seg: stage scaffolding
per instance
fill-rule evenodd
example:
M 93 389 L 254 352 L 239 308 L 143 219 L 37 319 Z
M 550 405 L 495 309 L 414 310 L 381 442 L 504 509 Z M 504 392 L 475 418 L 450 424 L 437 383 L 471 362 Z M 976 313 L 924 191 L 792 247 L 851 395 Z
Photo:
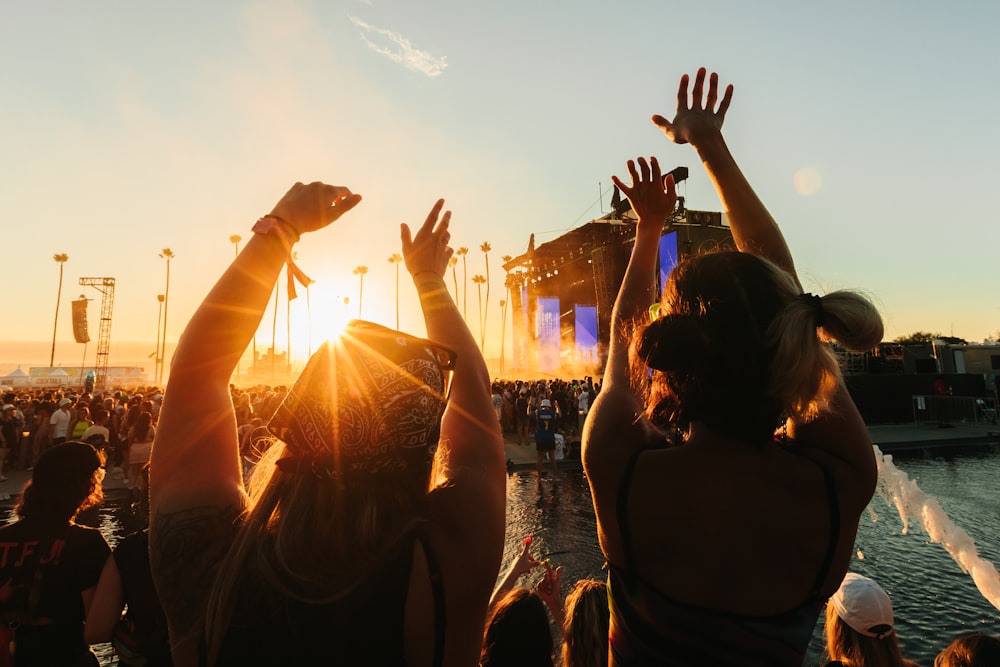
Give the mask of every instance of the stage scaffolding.
M 91 286 L 98 290 L 102 295 L 95 372 L 95 390 L 105 389 L 107 374 L 110 345 L 110 336 L 114 295 L 116 280 L 112 277 L 81 277 L 78 282 L 82 286 Z

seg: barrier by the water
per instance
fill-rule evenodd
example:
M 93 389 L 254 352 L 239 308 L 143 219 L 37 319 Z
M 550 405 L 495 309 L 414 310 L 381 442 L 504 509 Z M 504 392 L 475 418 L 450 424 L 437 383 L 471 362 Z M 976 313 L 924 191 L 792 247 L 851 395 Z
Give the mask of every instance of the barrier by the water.
M 947 516 L 935 497 L 927 495 L 909 476 L 894 465 L 892 456 L 881 452 L 878 446 L 874 446 L 878 472 L 877 494 L 888 504 L 896 508 L 903 526 L 902 533 L 908 534 L 911 519 L 920 525 L 932 542 L 940 543 L 965 573 L 970 575 L 979 591 L 990 604 L 1000 611 L 1000 575 L 992 563 L 980 557 L 973 538 Z M 874 512 L 870 509 L 873 519 L 878 519 Z

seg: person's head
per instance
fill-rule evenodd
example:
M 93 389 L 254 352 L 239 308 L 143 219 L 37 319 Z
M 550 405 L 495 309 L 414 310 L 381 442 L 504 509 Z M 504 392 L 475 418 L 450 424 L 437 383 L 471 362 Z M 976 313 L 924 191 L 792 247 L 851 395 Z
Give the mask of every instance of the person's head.
M 934 667 L 994 667 L 1000 664 L 1000 638 L 980 633 L 973 633 L 958 637 L 935 658 Z
M 847 667 L 904 667 L 913 664 L 901 655 L 894 629 L 894 619 L 891 599 L 877 583 L 866 577 L 853 573 L 847 573 L 839 589 L 828 601 L 825 619 L 825 631 L 827 650 L 832 660 L 839 660 Z
M 535 591 L 525 588 L 513 588 L 495 603 L 490 612 L 484 633 L 483 644 L 480 660 L 480 667 L 552 667 L 553 642 L 544 603 Z
M 16 509 L 17 515 L 23 519 L 34 519 L 59 523 L 69 521 L 82 511 L 100 503 L 103 498 L 104 459 L 102 454 L 89 444 L 77 441 L 70 441 L 50 448 L 40 456 L 34 468 L 31 480 L 25 485 Z
M 306 601 L 326 600 L 353 585 L 423 519 L 423 506 L 428 492 L 454 354 L 434 343 L 366 322 L 352 321 L 338 339 L 321 345 L 266 425 L 276 442 L 266 450 L 250 477 L 248 510 L 213 594 L 212 644 L 219 637 L 245 563 L 252 562 L 283 595 Z
M 607 667 L 608 661 L 609 608 L 607 587 L 604 582 L 587 579 L 579 580 L 565 599 L 564 641 L 562 653 L 564 667 Z
M 58 408 L 68 413 L 70 412 L 71 408 L 72 401 L 68 398 L 61 398 L 58 403 Z
M 836 341 L 845 348 L 858 351 L 870 349 L 881 340 L 883 331 L 880 315 L 867 299 L 848 291 L 832 292 L 820 298 L 803 294 L 791 276 L 766 259 L 744 252 L 720 251 L 689 257 L 672 270 L 653 320 L 636 330 L 630 349 L 635 387 L 646 396 L 646 415 L 657 424 L 685 427 L 693 421 L 701 421 L 727 434 L 738 428 L 740 438 L 770 438 L 782 413 L 803 419 L 814 416 L 830 396 L 840 375 L 837 358 L 820 337 Z

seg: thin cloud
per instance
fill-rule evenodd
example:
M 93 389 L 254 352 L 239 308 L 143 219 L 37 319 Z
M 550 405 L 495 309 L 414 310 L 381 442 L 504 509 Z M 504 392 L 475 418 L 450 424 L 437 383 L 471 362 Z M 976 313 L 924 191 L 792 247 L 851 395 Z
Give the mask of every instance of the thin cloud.
M 361 19 L 352 16 L 350 21 L 363 30 L 361 37 L 372 50 L 409 69 L 423 74 L 431 78 L 435 78 L 441 75 L 447 66 L 446 57 L 436 57 L 425 51 L 415 48 L 408 39 L 389 30 L 369 25 Z M 378 39 L 381 43 L 377 43 L 372 39 Z

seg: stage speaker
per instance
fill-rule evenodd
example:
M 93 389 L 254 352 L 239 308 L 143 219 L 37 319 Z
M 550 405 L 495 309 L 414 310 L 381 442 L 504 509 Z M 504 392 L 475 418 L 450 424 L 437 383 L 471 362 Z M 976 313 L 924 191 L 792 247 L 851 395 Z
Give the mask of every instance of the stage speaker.
M 80 299 L 72 302 L 72 321 L 74 338 L 77 343 L 88 343 L 90 339 L 88 331 L 87 312 L 88 299 Z

